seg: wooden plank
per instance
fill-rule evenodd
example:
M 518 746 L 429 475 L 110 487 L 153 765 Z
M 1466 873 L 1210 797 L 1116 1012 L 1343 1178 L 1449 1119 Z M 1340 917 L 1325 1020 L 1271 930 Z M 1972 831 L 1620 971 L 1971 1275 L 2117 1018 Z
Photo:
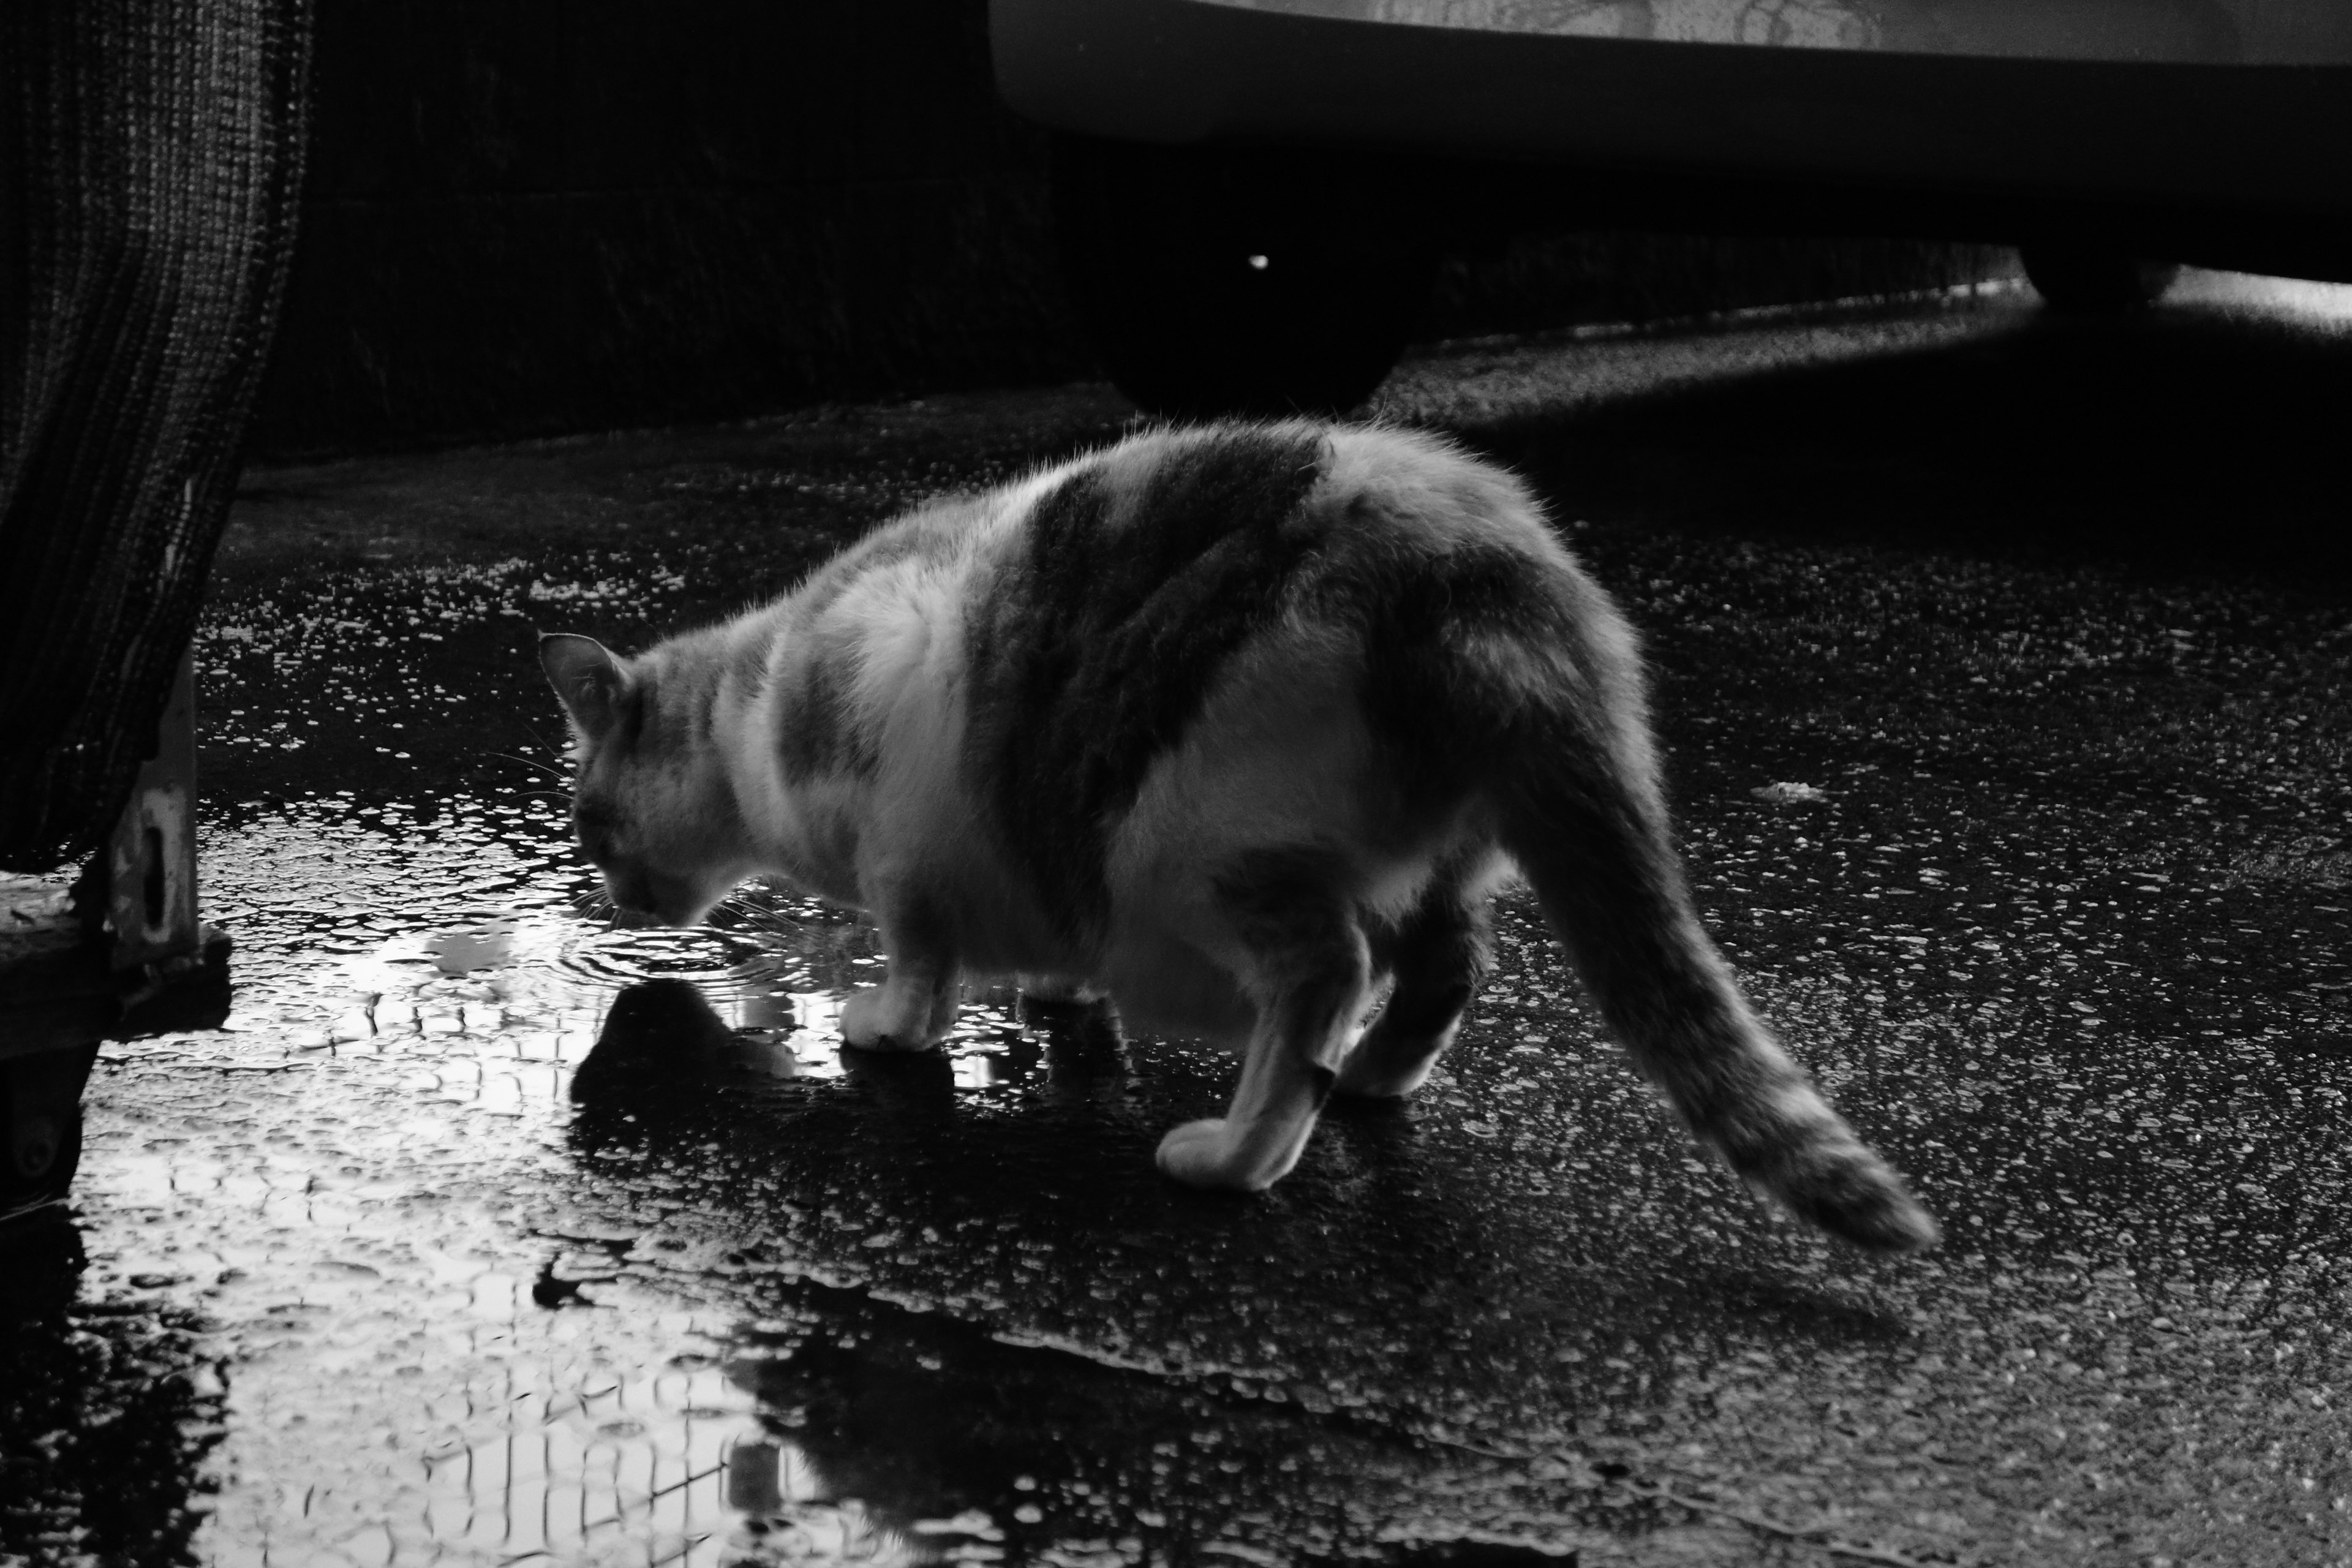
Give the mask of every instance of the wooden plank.
M 27 877 L 0 875 L 0 1060 L 95 1040 L 120 1017 L 120 991 L 102 939 L 86 929 L 63 885 Z

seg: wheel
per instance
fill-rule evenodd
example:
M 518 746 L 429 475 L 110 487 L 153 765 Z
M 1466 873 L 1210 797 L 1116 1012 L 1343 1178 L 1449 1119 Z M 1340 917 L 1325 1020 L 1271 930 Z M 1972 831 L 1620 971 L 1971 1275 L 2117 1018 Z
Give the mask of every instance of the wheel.
M 1360 404 L 1393 367 L 1426 303 L 1437 262 L 1401 179 L 1311 156 L 1162 148 L 1065 136 L 1056 139 L 1053 169 L 1054 211 L 1066 281 L 1079 319 L 1112 381 L 1145 410 L 1171 416 L 1338 414 Z
M 82 1119 L 78 1100 L 21 1092 L 18 1074 L 33 1058 L 0 1063 L 0 1217 L 66 1195 L 78 1167 L 82 1145 Z
M 2020 247 L 2021 259 L 2029 280 L 2051 309 L 2069 314 L 2115 315 L 2144 309 L 2155 303 L 2171 285 L 2180 270 L 2179 263 L 2148 260 L 2095 245 L 2070 243 L 2035 243 Z

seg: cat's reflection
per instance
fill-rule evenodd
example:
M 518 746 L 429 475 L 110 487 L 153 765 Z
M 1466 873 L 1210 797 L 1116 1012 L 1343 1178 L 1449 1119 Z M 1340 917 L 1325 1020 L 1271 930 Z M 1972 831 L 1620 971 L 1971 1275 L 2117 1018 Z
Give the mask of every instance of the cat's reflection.
M 753 1028 L 731 1027 L 702 989 L 682 979 L 667 978 L 635 983 L 615 994 L 593 1047 L 574 1071 L 570 1093 L 579 1111 L 574 1130 L 593 1143 L 629 1130 L 640 1137 L 708 1133 L 730 1114 L 730 1095 L 761 1079 L 791 1079 L 797 1071 L 790 1048 L 781 1042 L 793 1018 L 772 1004 Z M 1115 1015 L 1107 1005 L 1023 1000 L 1019 1008 L 1025 1033 L 994 1058 L 996 1072 L 1013 1081 L 1031 1077 L 1041 1065 L 1049 1098 L 1101 1100 L 1118 1094 L 1127 1080 L 1129 1061 Z M 957 1065 L 945 1051 L 870 1050 L 842 1045 L 837 1052 L 843 1078 L 896 1120 L 914 1126 L 951 1114 L 958 1080 Z
M 616 994 L 593 1047 L 574 1070 L 570 1090 L 576 1110 L 571 1135 L 586 1149 L 614 1142 L 674 1143 L 708 1137 L 730 1114 L 722 1087 L 735 1065 L 736 1036 L 698 987 L 680 979 L 655 979 L 633 984 Z
M 593 1047 L 575 1070 L 570 1093 L 577 1104 L 592 1105 L 629 1089 L 704 1082 L 719 1071 L 734 1035 L 697 986 L 680 979 L 656 979 L 631 984 L 618 993 L 606 1014 Z
M 1018 1002 L 1018 1016 L 1026 1029 L 1043 1039 L 1042 1058 L 1048 1088 L 1056 1099 L 1104 1100 L 1122 1094 L 1131 1073 L 1130 1054 L 1115 1009 L 1107 1000 L 1078 1002 L 1024 994 Z

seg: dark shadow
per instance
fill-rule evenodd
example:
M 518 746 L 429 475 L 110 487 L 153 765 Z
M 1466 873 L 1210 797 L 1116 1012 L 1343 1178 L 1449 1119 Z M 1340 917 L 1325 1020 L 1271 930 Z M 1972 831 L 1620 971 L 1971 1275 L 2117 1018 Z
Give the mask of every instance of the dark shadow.
M 104 1300 L 81 1296 L 85 1259 L 79 1229 L 61 1210 L 0 1230 L 0 1561 L 50 1562 L 68 1540 L 75 1561 L 156 1563 L 193 1561 L 189 1546 L 200 1517 L 190 1505 L 207 1484 L 200 1479 L 206 1455 L 220 1436 L 221 1396 L 198 1391 L 199 1326 L 190 1315 L 136 1288 Z
M 617 994 L 593 1047 L 572 1077 L 573 1142 L 585 1152 L 615 1140 L 651 1146 L 689 1170 L 711 1142 L 753 1166 L 828 1175 L 873 1159 L 878 1186 L 970 1204 L 1001 1192 L 1006 1201 L 1064 1203 L 1078 1193 L 1149 1191 L 1157 1205 L 1161 1183 L 1129 1133 L 1136 1115 L 1125 1102 L 1126 1048 L 1106 1008 L 1040 1013 L 1042 1040 L 1008 1051 L 1008 1070 L 1028 1086 L 1006 1100 L 1019 1110 L 975 1130 L 958 1117 L 954 1066 L 945 1052 L 838 1049 L 842 1076 L 832 1082 L 745 1072 L 739 1040 L 700 990 L 682 979 L 641 982 Z M 696 1171 L 694 1181 L 726 1180 L 719 1172 Z
M 1213 1542 L 1241 1540 L 1289 1550 L 1346 1514 L 1348 1500 L 1422 1479 L 1433 1458 L 1417 1443 L 1290 1402 L 1237 1396 L 1223 1377 L 1176 1380 L 1103 1364 L 1060 1349 L 1004 1343 L 963 1322 L 800 1281 L 778 1309 L 789 1328 L 766 1327 L 742 1336 L 729 1375 L 758 1396 L 773 1446 L 738 1445 L 729 1490 L 740 1507 L 779 1498 L 778 1462 L 788 1447 L 814 1477 L 820 1501 L 856 1497 L 877 1523 L 899 1532 L 933 1521 L 915 1540 L 945 1555 L 971 1539 L 936 1524 L 978 1510 L 992 1520 L 1006 1560 L 1024 1563 L 1082 1542 L 1132 1537 L 1143 1560 L 1189 1562 Z M 1573 1559 L 1504 1543 L 1464 1552 L 1461 1543 L 1373 1539 L 1369 1526 L 1346 1542 L 1349 1561 L 1394 1563 L 1561 1563 Z
M 1732 1276 L 1625 1215 L 1545 1213 L 1541 1197 L 1498 1211 L 1475 1177 L 1413 1136 L 1411 1112 L 1374 1107 L 1338 1117 L 1307 1165 L 1266 1195 L 1201 1194 L 1167 1182 L 1150 1157 L 1165 1128 L 1221 1100 L 1233 1068 L 1223 1058 L 1143 1041 L 1134 1079 L 1107 1016 L 1032 1011 L 1048 1070 L 981 1094 L 958 1094 L 939 1056 L 845 1052 L 843 1079 L 774 1079 L 730 1068 L 730 1033 L 698 991 L 670 981 L 624 991 L 575 1081 L 576 1197 L 601 1209 L 656 1202 L 682 1231 L 709 1228 L 751 1272 L 734 1286 L 758 1321 L 736 1369 L 835 1498 L 856 1497 L 885 1524 L 944 1520 L 981 1508 L 1004 1531 L 1010 1561 L 1053 1542 L 1118 1537 L 1206 1545 L 1246 1515 L 1289 1521 L 1241 1538 L 1297 1543 L 1329 1520 L 1381 1513 L 1397 1497 L 1445 1495 L 1447 1466 L 1485 1465 L 1507 1488 L 1511 1465 L 1415 1437 L 1437 1396 L 1541 1402 L 1558 1423 L 1645 1426 L 1687 1378 L 1693 1347 L 1881 1347 L 1908 1331 L 1834 1293 Z M 1286 1335 L 1277 1386 L 1239 1388 L 1226 1363 L 1278 1357 L 1249 1327 Z M 943 1310 L 919 1312 L 814 1281 L 867 1278 L 899 1300 L 943 1300 Z M 593 1301 L 595 1291 L 546 1271 L 533 1296 L 550 1309 Z M 1044 1325 L 1068 1349 L 1003 1342 L 994 1333 Z M 1432 1542 L 1361 1542 L 1373 1556 L 1402 1562 Z M 746 1471 L 730 1495 L 756 1499 L 775 1483 Z M 1387 1388 L 1358 1405 L 1333 1399 L 1332 1387 Z M 1527 1257 L 1528 1223 L 1548 1231 L 1539 1265 Z M 1612 1508 L 1601 1523 L 1615 1530 L 1635 1516 Z
M 1490 1541 L 1452 1540 L 1405 1548 L 1386 1562 L 1389 1568 L 1578 1568 L 1581 1553 L 1573 1550 L 1559 1552 L 1538 1546 Z M 1307 1558 L 1299 1560 L 1303 1567 L 1328 1563 L 1337 1565 L 1340 1559 Z
M 1045 1071 L 1017 1087 L 965 1101 L 943 1054 L 842 1050 L 839 1079 L 782 1078 L 743 1069 L 735 1036 L 693 984 L 667 979 L 634 984 L 617 995 L 597 1044 L 574 1074 L 572 1142 L 591 1179 L 627 1187 L 650 1176 L 772 1237 L 790 1255 L 824 1257 L 835 1232 L 811 1207 L 845 1205 L 871 1218 L 866 1229 L 1018 1237 L 1050 1244 L 1057 1285 L 1086 1292 L 1094 1279 L 1145 1267 L 1186 1299 L 1307 1289 L 1307 1281 L 1374 1278 L 1437 1305 L 1462 1289 L 1507 1295 L 1519 1288 L 1484 1205 L 1465 1206 L 1457 1164 L 1423 1148 L 1411 1103 L 1376 1102 L 1335 1108 L 1303 1168 L 1269 1194 L 1201 1193 L 1169 1181 L 1155 1169 L 1152 1152 L 1169 1126 L 1221 1105 L 1234 1068 L 1222 1058 L 1158 1047 L 1147 1069 L 1130 1078 L 1114 1019 L 1101 1010 L 1028 1015 L 1048 1026 Z M 1849 1319 L 1832 1302 L 1763 1301 L 1743 1279 L 1706 1285 L 1691 1279 L 1690 1259 L 1654 1246 L 1593 1216 L 1590 1236 L 1555 1233 L 1555 1281 L 1635 1339 L 1767 1316 L 1807 1337 L 1850 1342 L 1879 1339 L 1886 1325 Z M 1526 1211 L 1539 1222 L 1548 1199 L 1529 1198 Z
M 231 944 L 226 938 L 216 934 L 194 963 L 146 994 L 129 999 L 118 1023 L 109 1031 L 110 1037 L 128 1039 L 166 1033 L 206 1031 L 220 1027 L 232 1007 Z
M 952 1113 L 955 1093 L 954 1071 L 945 1053 L 936 1049 L 909 1050 L 867 1049 L 843 1044 L 838 1056 L 847 1081 L 887 1114 L 899 1118 L 908 1130 L 945 1121 Z
M 79 1226 L 62 1210 L 50 1208 L 0 1229 L 0 1321 L 19 1327 L 60 1317 L 73 1298 L 87 1261 Z
M 1611 405 L 1576 417 L 1526 417 L 1468 432 L 1478 443 L 1527 470 L 1566 516 L 1847 543 L 2124 564 L 2155 574 L 2256 573 L 2339 585 L 2352 574 L 2352 536 L 2338 452 L 2352 405 L 2352 331 L 2184 303 L 2122 321 L 2024 316 L 2018 329 L 1948 347 L 1755 375 Z

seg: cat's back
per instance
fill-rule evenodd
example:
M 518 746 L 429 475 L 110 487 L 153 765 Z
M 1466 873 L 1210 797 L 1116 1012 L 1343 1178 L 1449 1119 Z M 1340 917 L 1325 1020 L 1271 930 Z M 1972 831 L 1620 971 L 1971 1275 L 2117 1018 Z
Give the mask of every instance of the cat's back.
M 794 621 L 814 627 L 932 585 L 956 583 L 971 569 L 975 553 L 984 548 L 989 535 L 1004 525 L 1013 498 L 1002 492 L 983 495 L 957 495 L 935 500 L 877 528 L 824 563 L 782 601 Z
M 1120 645 L 1139 638 L 1159 656 L 1225 645 L 1275 612 L 1311 598 L 1345 599 L 1403 571 L 1437 568 L 1449 557 L 1508 555 L 1540 571 L 1574 569 L 1517 478 L 1437 437 L 1396 427 L 1333 426 L 1301 420 L 1149 430 L 1000 492 L 1004 524 L 985 543 L 986 565 L 969 611 L 981 663 L 1039 646 L 1118 660 Z
M 1213 638 L 1219 627 L 1259 618 L 1301 582 L 1497 549 L 1565 563 L 1537 507 L 1513 475 L 1432 435 L 1393 427 L 1333 426 L 1301 420 L 1152 429 L 988 492 L 941 499 L 882 527 L 827 563 L 793 595 L 793 615 L 803 625 L 857 623 L 910 614 L 966 621 L 985 658 L 1008 644 L 1098 638 L 1108 625 L 1150 619 L 1162 641 L 1181 624 Z
M 1478 616 L 1489 627 L 1559 623 L 1580 579 L 1523 487 L 1506 471 L 1420 432 L 1299 421 L 1150 431 L 1034 479 L 971 583 L 962 637 L 970 721 L 963 744 L 968 772 L 1008 840 L 1060 907 L 1085 908 L 1103 886 L 1097 826 L 1124 814 L 1152 768 L 1192 737 L 1214 694 L 1247 668 L 1285 711 L 1341 702 L 1384 686 L 1433 684 L 1391 664 Z
M 1341 426 L 1296 421 L 1162 428 L 1143 432 L 1016 486 L 1021 537 L 1002 542 L 1047 573 L 1091 570 L 1110 555 L 1133 563 L 1129 574 L 1141 578 L 1181 569 L 1207 555 L 1224 569 L 1252 563 L 1269 574 L 1306 553 L 1359 543 L 1419 552 L 1508 542 L 1524 545 L 1548 540 L 1537 506 L 1514 475 L 1437 436 L 1391 426 Z

